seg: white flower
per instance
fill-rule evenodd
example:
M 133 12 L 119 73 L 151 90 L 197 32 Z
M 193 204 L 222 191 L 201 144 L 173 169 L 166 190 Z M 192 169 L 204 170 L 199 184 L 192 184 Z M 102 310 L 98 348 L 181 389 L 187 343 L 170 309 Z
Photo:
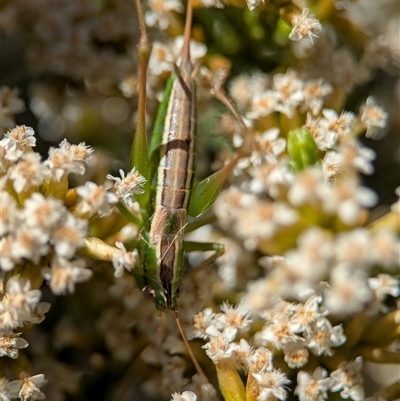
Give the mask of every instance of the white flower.
M 291 322 L 294 324 L 299 324 L 301 330 L 305 330 L 313 323 L 320 318 L 327 315 L 329 312 L 324 308 L 319 306 L 322 301 L 322 296 L 313 295 L 306 301 L 304 305 L 300 304 L 296 305 L 296 311 L 291 317 Z
M 51 178 L 57 182 L 60 182 L 64 177 L 70 173 L 74 173 L 78 175 L 82 175 L 84 173 L 85 169 L 81 161 L 75 162 L 73 153 L 69 149 L 66 141 L 63 146 L 59 148 L 50 147 L 48 154 L 49 154 L 48 159 L 43 163 L 48 167 L 50 171 Z
M 33 309 L 31 313 L 31 316 L 26 321 L 32 324 L 40 324 L 45 318 L 44 314 L 48 312 L 51 306 L 52 305 L 48 302 L 39 302 Z
M 351 180 L 339 181 L 339 185 L 327 190 L 323 199 L 324 200 L 323 207 L 325 212 L 331 214 L 336 213 L 343 222 L 349 225 L 354 225 L 359 219 L 363 207 L 370 207 L 375 205 L 377 201 L 377 195 L 369 188 L 358 186 L 357 183 Z
M 343 344 L 347 340 L 343 333 L 343 328 L 339 326 L 332 327 L 332 326 L 328 319 L 322 317 L 317 320 L 313 325 L 308 327 L 305 334 L 305 338 L 307 345 L 307 347 L 313 351 L 313 353 L 319 356 L 323 354 L 329 356 L 333 355 L 333 351 L 330 347 L 337 347 Z
M 278 108 L 280 97 L 278 92 L 274 90 L 266 90 L 262 92 L 257 92 L 252 96 L 250 108 L 245 115 L 250 119 L 256 119 L 265 116 L 269 115 L 278 110 Z M 249 87 L 245 90 L 249 91 Z M 249 92 L 248 96 L 251 95 Z
M 388 118 L 388 114 L 382 107 L 378 106 L 374 97 L 373 96 L 369 96 L 366 101 L 365 105 L 361 106 L 360 110 L 362 123 L 364 123 L 367 128 L 366 137 L 370 138 L 379 139 L 384 128 L 386 128 Z
M 247 302 L 253 311 L 260 313 L 266 309 L 272 307 L 278 299 L 279 293 L 277 295 L 276 286 L 276 282 L 273 280 L 269 280 L 266 278 L 249 282 L 247 285 L 246 298 Z
M 370 254 L 373 259 L 373 263 L 377 264 L 378 266 L 382 266 L 388 269 L 392 269 L 398 266 L 399 260 L 400 248 L 400 244 L 399 240 L 394 231 L 382 229 L 372 235 L 370 240 L 371 244 Z
M 324 177 L 326 181 L 333 181 L 338 175 L 340 173 L 343 162 L 343 154 L 339 152 L 331 150 L 333 151 L 327 151 L 322 162 L 322 168 Z
M 372 294 L 369 286 L 367 282 L 367 277 L 365 272 L 360 270 L 355 270 L 351 265 L 341 264 L 332 269 L 330 281 L 330 286 L 326 293 L 325 304 L 326 308 L 333 314 L 348 315 L 358 312 L 364 308 L 366 303 L 371 300 Z
M 94 149 L 88 145 L 85 144 L 85 142 L 82 142 L 77 145 L 71 144 L 65 139 L 59 145 L 61 149 L 64 149 L 70 153 L 75 163 L 80 165 L 84 172 L 85 169 L 84 164 L 85 163 L 89 162 L 92 156 Z
M 151 74 L 156 76 L 164 73 L 165 72 L 172 71 L 174 65 L 175 59 L 170 45 L 164 43 L 158 42 L 154 42 L 152 48 L 151 55 L 149 61 L 149 70 Z
M 181 395 L 180 393 L 176 393 L 172 394 L 172 396 L 171 401 L 195 401 L 197 400 L 197 396 L 191 391 L 184 391 Z
M 248 362 L 249 367 L 252 371 L 256 372 L 263 371 L 272 371 L 273 367 L 273 355 L 272 351 L 263 347 L 259 347 L 253 351 Z
M 374 263 L 371 253 L 372 249 L 371 239 L 371 235 L 368 229 L 362 228 L 358 228 L 351 231 L 340 233 L 337 237 L 334 251 L 336 256 L 336 260 L 342 263 L 346 263 L 354 269 L 367 267 Z
M 297 41 L 305 37 L 312 43 L 314 37 L 318 37 L 317 35 L 322 29 L 320 22 L 316 19 L 314 15 L 309 15 L 309 10 L 306 8 L 304 8 L 301 15 L 295 15 L 292 19 L 293 28 L 288 38 L 294 41 Z
M 322 112 L 324 118 L 320 120 L 320 124 L 328 133 L 339 137 L 351 134 L 355 120 L 355 117 L 353 113 L 346 111 L 342 112 L 339 117 L 335 110 L 329 109 L 323 109 Z
M 321 78 L 317 80 L 307 81 L 304 84 L 304 88 L 303 90 L 305 103 L 311 111 L 314 116 L 318 115 L 323 105 L 323 99 L 327 96 L 333 92 L 333 88 Z
M 35 306 L 38 302 L 41 296 L 40 290 L 36 289 L 31 290 L 31 282 L 25 279 L 10 278 L 7 283 L 5 294 L 8 300 L 8 303 L 13 305 L 21 310 L 25 310 L 29 315 L 31 308 Z
M 254 249 L 259 241 L 271 238 L 283 226 L 289 226 L 297 221 L 298 215 L 296 211 L 282 202 L 269 203 L 263 202 L 258 202 L 248 208 L 241 209 L 240 219 L 237 222 L 237 229 L 239 234 L 245 241 L 245 247 L 248 249 Z
M 7 356 L 13 359 L 18 358 L 19 350 L 28 347 L 28 342 L 25 340 L 19 337 L 22 333 L 2 332 L 0 330 L 0 357 Z
M 9 380 L 8 379 L 4 377 L 0 377 L 0 401 L 10 401 L 11 399 L 11 395 L 9 390 L 8 387 Z
M 256 166 L 262 164 L 266 162 L 276 162 L 276 157 L 284 151 L 286 146 L 286 140 L 278 137 L 279 135 L 279 128 L 274 127 L 269 129 L 261 134 L 255 137 L 255 148 L 252 152 L 250 158 L 251 162 Z
M 215 314 L 211 308 L 207 308 L 195 315 L 193 319 L 193 324 L 194 328 L 193 337 L 207 339 L 209 336 L 209 330 L 210 326 L 214 326 L 214 320 Z M 216 328 L 211 331 L 215 333 Z
M 12 165 L 22 157 L 23 153 L 19 148 L 18 150 L 16 143 L 9 138 L 3 138 L 0 142 L 0 173 L 6 173 L 10 167 Z
M 311 376 L 308 372 L 302 371 L 298 372 L 297 379 L 298 384 L 294 391 L 298 396 L 300 401 L 321 401 L 328 398 L 327 390 L 328 391 L 331 379 L 327 376 L 327 372 L 323 369 L 321 367 L 317 367 Z
M 364 400 L 363 378 L 361 374 L 361 370 L 363 362 L 362 357 L 357 357 L 354 361 L 341 363 L 336 371 L 332 372 L 330 376 L 332 381 L 330 385 L 331 391 L 335 392 L 341 390 L 340 396 L 345 399 L 350 398 L 355 401 L 360 401 Z
M 326 190 L 326 185 L 323 180 L 322 173 L 320 168 L 309 168 L 296 175 L 294 181 L 289 189 L 288 196 L 289 202 L 295 206 L 299 206 L 304 204 L 308 204 L 312 205 L 321 201 L 321 199 L 325 199 Z
M 354 169 L 365 174 L 371 174 L 374 172 L 374 168 L 372 162 L 375 158 L 376 154 L 372 149 L 364 147 L 357 141 L 353 139 L 350 140 L 342 141 L 339 147 L 339 150 L 342 156 L 342 168 L 344 171 Z
M 249 317 L 251 313 L 249 309 L 245 305 L 244 300 L 236 306 L 232 306 L 227 302 L 223 302 L 221 306 L 222 313 L 220 313 L 215 316 L 215 320 L 218 325 L 220 329 L 224 330 L 228 328 L 234 329 L 235 336 L 238 330 L 244 330 L 249 327 L 249 326 L 252 321 Z
M 290 368 L 293 369 L 299 368 L 307 364 L 309 357 L 309 352 L 306 347 L 306 343 L 303 339 L 302 341 L 291 342 L 287 344 L 283 347 L 284 359 Z
M 126 176 L 122 169 L 119 170 L 121 178 L 113 176 L 109 174 L 107 176 L 108 179 L 115 181 L 114 188 L 117 196 L 124 201 L 125 204 L 130 207 L 134 204 L 134 199 L 133 194 L 140 194 L 144 192 L 142 186 L 145 184 L 146 180 L 136 169 L 134 166 L 133 168 Z
M 14 239 L 12 235 L 7 235 L 0 238 L 0 269 L 4 271 L 9 271 L 13 269 L 15 265 L 20 259 L 14 255 L 13 250 Z
M 50 198 L 46 198 L 40 193 L 33 193 L 30 198 L 27 199 L 24 204 L 24 209 L 22 215 L 23 219 L 27 227 L 35 228 L 43 231 L 43 233 L 49 233 L 64 217 L 66 213 L 66 209 L 61 201 Z
M 274 89 L 278 92 L 279 96 L 279 103 L 276 109 L 290 118 L 293 116 L 294 110 L 304 99 L 303 87 L 304 83 L 299 77 L 299 75 L 296 71 L 289 69 L 286 74 L 275 74 L 273 78 L 273 85 Z
M 330 56 L 331 72 L 329 75 L 329 82 L 335 87 L 339 87 L 343 89 L 346 93 L 350 93 L 358 79 L 362 78 L 359 73 L 359 70 L 355 56 L 348 48 L 344 47 L 334 51 L 332 48 L 332 55 Z
M 24 258 L 29 259 L 37 263 L 41 257 L 47 254 L 49 250 L 49 246 L 47 244 L 49 237 L 49 235 L 36 227 L 32 228 L 24 226 L 21 226 L 15 234 L 14 240 L 11 244 L 11 253 L 14 259 L 19 259 Z
M 183 13 L 184 8 L 180 0 L 149 0 L 149 6 L 150 10 L 145 13 L 145 21 L 147 25 L 151 27 L 157 25 L 163 30 L 166 30 L 171 23 L 172 19 L 172 12 Z
M 312 283 L 316 283 L 324 279 L 329 267 L 329 263 L 332 258 L 334 250 L 333 249 L 331 236 L 329 232 L 318 228 L 309 228 L 300 235 L 297 240 L 297 249 L 290 250 L 285 253 L 287 263 L 281 267 L 288 269 L 294 273 L 297 272 L 297 276 L 307 280 Z M 320 300 L 312 297 L 309 301 L 306 302 L 307 308 L 312 304 L 315 308 Z
M 121 277 L 123 273 L 124 268 L 130 272 L 134 267 L 138 258 L 138 252 L 136 249 L 131 252 L 127 251 L 123 243 L 118 241 L 114 244 L 119 250 L 112 255 L 112 262 L 115 270 L 114 275 L 116 277 Z
M 256 97 L 263 94 L 267 90 L 270 80 L 269 76 L 262 72 L 256 71 L 249 74 L 243 73 L 236 77 L 232 79 L 228 85 L 230 94 L 235 101 L 239 109 L 248 109 L 253 97 Z
M 255 193 L 260 192 L 261 188 L 265 187 L 265 192 L 269 194 L 274 199 L 279 198 L 282 194 L 282 189 L 289 187 L 293 183 L 295 175 L 290 169 L 288 161 L 285 157 L 281 157 L 275 162 L 264 163 L 261 167 L 250 170 L 250 174 L 255 178 L 250 183 L 250 187 L 255 190 Z
M 313 119 L 311 113 L 308 113 L 307 115 L 305 127 L 309 130 L 314 139 L 316 144 L 319 149 L 324 150 L 332 148 L 338 139 L 338 135 L 335 131 L 329 130 L 327 125 L 322 118 Z
M 213 362 L 216 363 L 222 359 L 226 358 L 230 358 L 235 349 L 235 345 L 231 343 L 232 339 L 223 334 L 218 333 L 217 335 L 211 337 L 209 342 L 205 344 L 202 348 L 206 350 L 206 353 Z
M 269 400 L 271 396 L 279 399 L 286 400 L 286 385 L 290 384 L 290 380 L 286 376 L 286 375 L 278 370 L 274 370 L 272 371 L 261 371 L 257 373 L 252 374 L 256 380 L 259 388 L 259 394 L 256 401 L 265 401 Z
M 34 136 L 34 132 L 33 128 L 22 125 L 23 126 L 18 126 L 14 128 L 4 135 L 5 137 L 10 139 L 16 144 L 17 148 L 23 151 L 23 152 L 30 151 L 32 146 L 33 148 L 36 144 L 36 139 Z
M 234 364 L 237 369 L 241 369 L 247 372 L 249 370 L 249 366 L 251 359 L 253 351 L 252 347 L 250 345 L 245 339 L 241 338 L 239 344 L 235 344 L 235 346 L 232 357 Z
M 50 241 L 54 246 L 57 256 L 64 258 L 70 258 L 74 255 L 76 250 L 84 245 L 84 239 L 87 234 L 88 226 L 88 221 L 83 219 L 76 218 L 72 214 L 68 213 L 63 221 L 51 235 Z
M 268 343 L 272 343 L 276 348 L 280 349 L 287 344 L 291 342 L 296 342 L 302 339 L 296 333 L 301 332 L 301 327 L 299 323 L 295 322 L 291 322 L 288 317 L 282 314 L 278 314 L 278 315 L 265 325 L 260 334 L 260 338 Z
M 43 271 L 44 278 L 49 282 L 51 290 L 57 295 L 62 295 L 68 292 L 72 294 L 75 290 L 75 283 L 86 281 L 93 275 L 92 271 L 84 268 L 86 263 L 83 259 L 74 260 L 70 262 L 61 258 L 54 258 L 52 262 L 51 268 L 45 269 Z
M 368 278 L 368 283 L 371 289 L 375 292 L 377 299 L 381 301 L 385 299 L 387 294 L 397 298 L 400 294 L 399 280 L 387 274 L 380 274 L 376 277 Z
M 78 204 L 77 209 L 79 213 L 92 215 L 97 213 L 102 216 L 109 213 L 112 207 L 112 205 L 118 202 L 118 197 L 114 194 L 105 190 L 104 186 L 99 186 L 92 182 L 86 182 L 84 186 L 80 186 L 76 188 L 76 192 L 84 200 Z
M 45 379 L 43 374 L 39 374 L 34 376 L 27 376 L 20 380 L 13 381 L 8 384 L 8 388 L 10 392 L 12 397 L 17 398 L 18 396 L 21 401 L 32 401 L 45 399 L 45 393 L 41 392 L 40 387 L 44 385 L 47 381 Z
M 27 280 L 10 278 L 7 283 L 4 296 L 0 304 L 0 324 L 3 329 L 14 328 L 22 325 L 24 321 L 28 321 L 31 317 L 33 311 L 39 301 L 41 294 L 40 290 L 31 290 L 31 283 Z
M 25 154 L 21 160 L 15 165 L 10 168 L 9 173 L 9 177 L 13 182 L 14 189 L 18 193 L 24 192 L 35 186 L 40 186 L 48 175 L 48 170 L 46 166 L 41 163 L 41 158 L 39 154 L 34 152 Z

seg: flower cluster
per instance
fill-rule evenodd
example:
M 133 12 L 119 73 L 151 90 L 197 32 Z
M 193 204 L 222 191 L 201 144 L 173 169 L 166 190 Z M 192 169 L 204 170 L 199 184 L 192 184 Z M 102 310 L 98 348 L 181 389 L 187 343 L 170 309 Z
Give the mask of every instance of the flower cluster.
M 20 350 L 27 347 L 28 343 L 21 335 L 26 328 L 41 323 L 50 307 L 49 302 L 39 302 L 42 294 L 39 289 L 43 279 L 47 281 L 52 292 L 57 295 L 75 292 L 75 284 L 92 278 L 92 270 L 87 268 L 87 261 L 79 256 L 78 252 L 112 262 L 115 269 L 115 276 L 121 276 L 124 269 L 130 270 L 136 265 L 137 251 L 127 251 L 123 244 L 117 240 L 115 248 L 98 239 L 89 237 L 89 222 L 110 213 L 119 198 L 103 186 L 87 181 L 85 185 L 68 190 L 68 177 L 70 173 L 82 175 L 94 149 L 83 144 L 73 145 L 64 139 L 58 148 L 50 148 L 48 158 L 42 162 L 40 155 L 32 150 L 36 143 L 33 129 L 25 126 L 18 126 L 7 132 L 0 142 L 1 157 L 0 198 L 0 276 L 1 283 L 0 302 L 0 356 L 17 360 Z M 21 380 L 2 383 L 1 394 L 2 400 L 18 397 L 22 400 L 44 399 L 44 395 L 39 389 L 46 381 L 43 374 L 30 377 L 22 372 Z M 133 182 L 128 185 L 129 190 L 143 182 L 142 177 L 133 171 L 126 176 Z M 116 186 L 118 196 L 125 192 Z
M 40 264 L 42 258 L 54 254 L 49 261 L 51 267 L 44 269 L 44 275 L 55 293 L 63 293 L 74 290 L 74 283 L 86 280 L 91 276 L 91 272 L 83 268 L 84 262 L 74 257 L 78 248 L 83 246 L 88 227 L 87 221 L 76 217 L 70 213 L 60 200 L 54 197 L 61 195 L 66 185 L 69 173 L 83 174 L 85 162 L 93 151 L 84 144 L 72 145 L 65 141 L 61 143 L 59 148 L 50 148 L 48 159 L 42 162 L 39 154 L 33 152 L 32 147 L 36 145 L 32 129 L 24 126 L 19 126 L 7 133 L 0 143 L 3 150 L 2 166 L 1 219 L 1 265 L 3 271 L 9 271 L 29 261 L 35 264 Z
M 251 310 L 242 303 L 236 308 L 224 303 L 221 308 L 222 313 L 215 314 L 209 307 L 194 317 L 195 336 L 210 340 L 203 347 L 216 366 L 221 387 L 233 385 L 222 380 L 224 376 L 229 377 L 231 381 L 236 377 L 240 385 L 241 381 L 236 370 L 242 370 L 247 374 L 246 394 L 249 399 L 267 400 L 270 395 L 283 400 L 288 396 L 286 388 L 290 381 L 284 373 L 273 366 L 273 352 L 269 349 L 270 345 L 283 352 L 285 362 L 291 369 L 302 368 L 308 363 L 310 350 L 316 356 L 324 355 L 331 356 L 335 353 L 332 348 L 340 347 L 346 340 L 341 326 L 333 327 L 327 318 L 328 310 L 320 306 L 322 298 L 314 295 L 304 303 L 293 304 L 281 301 L 274 308 L 259 315 L 267 322 L 260 331 L 254 333 L 252 344 L 242 337 L 239 342 L 233 342 L 238 335 L 250 332 L 252 321 L 249 317 Z M 353 400 L 362 400 L 364 395 L 362 388 L 362 378 L 358 375 L 351 380 L 342 376 L 348 364 L 342 364 L 338 370 L 333 372 L 328 379 L 326 371 L 319 367 L 312 376 L 305 371 L 299 371 L 298 384 L 295 390 L 301 400 L 316 399 L 326 399 L 328 390 L 335 391 L 353 388 Z M 358 373 L 362 364 L 359 357 L 354 371 Z M 318 381 L 318 387 L 315 386 L 314 381 Z M 355 388 L 358 384 L 357 395 Z

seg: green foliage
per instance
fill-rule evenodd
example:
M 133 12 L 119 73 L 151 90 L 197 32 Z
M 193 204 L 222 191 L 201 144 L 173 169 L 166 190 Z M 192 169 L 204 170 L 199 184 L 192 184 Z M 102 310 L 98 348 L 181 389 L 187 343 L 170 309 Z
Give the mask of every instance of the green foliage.
M 291 166 L 293 170 L 298 172 L 303 170 L 309 166 L 315 165 L 319 160 L 318 149 L 314 140 L 310 132 L 307 128 L 299 128 L 289 132 L 287 146 L 289 155 L 291 159 Z

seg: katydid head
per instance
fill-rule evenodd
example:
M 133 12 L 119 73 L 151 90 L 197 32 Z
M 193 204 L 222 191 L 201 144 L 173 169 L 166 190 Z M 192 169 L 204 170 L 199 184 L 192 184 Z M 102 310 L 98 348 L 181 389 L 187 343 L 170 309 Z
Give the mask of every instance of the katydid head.
M 167 309 L 171 309 L 168 306 L 166 294 L 165 290 L 162 288 L 156 291 L 152 290 L 154 291 L 154 296 L 153 301 L 157 309 L 163 312 Z
M 157 309 L 158 310 L 163 312 L 166 310 L 176 310 L 178 306 L 179 288 L 174 291 L 170 288 L 166 289 L 161 286 L 159 282 L 153 281 L 149 283 L 149 284 L 142 288 L 142 292 L 145 298 L 153 301 Z
M 156 282 L 153 281 L 152 284 L 150 284 L 142 288 L 142 292 L 145 297 L 146 298 L 153 301 L 157 309 L 163 312 L 167 309 L 172 309 L 172 308 L 168 306 L 167 296 L 165 289 Z
M 142 290 L 142 292 L 146 299 L 153 300 L 156 296 L 156 294 L 154 290 L 149 286 L 145 286 Z

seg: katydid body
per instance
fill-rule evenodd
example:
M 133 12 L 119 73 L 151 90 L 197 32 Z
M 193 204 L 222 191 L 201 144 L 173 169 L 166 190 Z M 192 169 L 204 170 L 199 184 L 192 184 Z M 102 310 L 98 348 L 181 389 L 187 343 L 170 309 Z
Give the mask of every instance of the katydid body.
M 144 127 L 145 112 L 144 97 L 139 104 L 139 120 L 132 148 L 131 163 L 148 181 L 144 194 L 137 197 L 142 211 L 143 225 L 141 231 L 141 238 L 138 249 L 141 261 L 135 266 L 134 274 L 139 287 L 143 290 L 144 294 L 153 298 L 157 309 L 163 311 L 167 309 L 177 311 L 177 302 L 184 269 L 184 252 L 196 250 L 213 250 L 215 254 L 206 261 L 215 260 L 223 251 L 222 245 L 209 243 L 184 243 L 183 239 L 188 215 L 196 217 L 208 210 L 216 198 L 227 176 L 239 159 L 239 154 L 219 171 L 196 185 L 193 185 L 195 150 L 196 116 L 195 84 L 192 76 L 193 70 L 190 58 L 190 39 L 192 16 L 192 1 L 188 0 L 184 40 L 180 63 L 167 85 L 163 100 L 159 109 L 148 155 L 147 137 Z M 142 38 L 138 48 L 142 77 L 146 74 L 150 45 L 148 44 L 139 0 L 136 0 L 142 25 Z M 141 88 L 145 91 L 145 78 L 141 78 Z
M 153 298 L 157 309 L 163 311 L 170 309 L 177 311 L 177 302 L 184 269 L 184 252 L 199 250 L 206 251 L 213 250 L 214 254 L 205 263 L 215 260 L 223 251 L 222 245 L 210 243 L 185 243 L 183 239 L 188 215 L 195 217 L 200 216 L 212 206 L 226 178 L 241 157 L 239 153 L 220 170 L 197 184 L 193 184 L 195 164 L 196 105 L 193 69 L 190 59 L 190 40 L 192 17 L 192 0 L 188 0 L 184 39 L 180 62 L 167 84 L 163 100 L 159 108 L 149 149 L 148 151 L 145 117 L 146 74 L 150 51 L 140 0 L 136 0 L 142 36 L 138 46 L 140 69 L 140 81 L 138 123 L 132 147 L 131 163 L 147 181 L 144 193 L 137 197 L 142 212 L 141 237 L 138 248 L 140 259 L 134 270 L 136 281 L 145 294 Z M 231 103 L 218 87 L 213 95 L 224 102 L 233 113 L 237 114 Z
M 155 291 L 155 302 L 158 309 L 176 309 L 180 283 L 182 279 L 183 261 L 183 238 L 187 217 L 187 210 L 194 173 L 194 155 L 196 123 L 195 108 L 195 86 L 192 76 L 192 70 L 189 57 L 189 47 L 190 35 L 186 33 L 180 70 L 181 75 L 174 80 L 169 100 L 161 148 L 160 162 L 157 175 L 156 204 L 153 219 L 151 224 L 149 240 L 152 247 L 156 252 L 158 264 L 156 281 L 161 287 Z M 191 18 L 191 8 L 189 3 L 187 21 L 186 26 L 190 28 Z
M 205 383 L 209 383 L 191 350 L 179 321 L 177 303 L 184 270 L 184 252 L 198 250 L 214 252 L 201 266 L 209 264 L 222 254 L 223 248 L 221 244 L 184 242 L 184 234 L 188 215 L 198 217 L 209 209 L 217 197 L 227 176 L 234 167 L 241 156 L 238 154 L 220 170 L 197 184 L 193 183 L 195 164 L 196 103 L 192 64 L 190 60 L 190 40 L 192 16 L 192 0 L 188 0 L 184 40 L 180 63 L 168 82 L 158 112 L 149 149 L 148 149 L 145 118 L 146 78 L 150 50 L 140 0 L 136 0 L 141 32 L 141 37 L 138 47 L 140 74 L 140 81 L 138 123 L 132 147 L 131 164 L 147 181 L 143 194 L 136 196 L 141 210 L 141 218 L 138 223 L 140 227 L 140 238 L 138 245 L 139 260 L 134 269 L 135 278 L 143 293 L 154 300 L 156 308 L 163 312 L 168 309 L 173 309 L 179 330 L 195 366 Z M 214 393 L 211 398 L 217 399 Z M 229 107 L 231 102 L 226 101 Z
M 152 289 L 151 293 L 154 297 L 156 307 L 161 310 L 170 309 L 177 310 L 177 300 L 183 272 L 183 243 L 184 229 L 187 219 L 187 211 L 194 173 L 194 155 L 196 120 L 195 113 L 195 88 L 189 54 L 189 50 L 191 15 L 191 5 L 188 4 L 187 26 L 179 71 L 179 77 L 174 76 L 165 119 L 162 140 L 155 152 L 159 152 L 159 164 L 156 176 L 155 204 L 149 232 L 142 255 L 143 273 L 143 283 Z

